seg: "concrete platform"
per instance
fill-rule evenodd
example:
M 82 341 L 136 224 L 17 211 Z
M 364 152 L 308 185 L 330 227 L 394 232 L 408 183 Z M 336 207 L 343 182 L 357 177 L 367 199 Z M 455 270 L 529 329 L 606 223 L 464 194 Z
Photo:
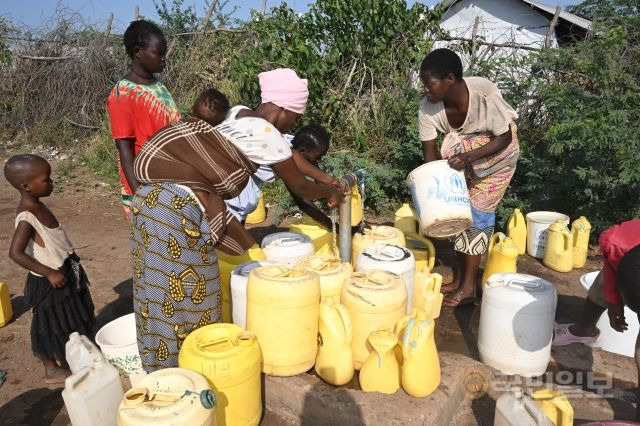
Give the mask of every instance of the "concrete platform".
M 433 394 L 424 398 L 415 398 L 408 395 L 401 390 L 392 395 L 364 392 L 357 389 L 357 381 L 347 387 L 337 388 L 327 384 L 313 374 L 303 374 L 292 377 L 266 377 L 265 382 L 266 409 L 288 420 L 287 424 L 302 425 L 455 425 L 455 419 L 466 414 L 472 415 L 471 399 L 464 397 L 469 394 L 468 385 L 464 383 L 478 375 L 490 377 L 490 370 L 481 364 L 465 356 L 452 353 L 441 353 L 442 378 L 440 386 Z

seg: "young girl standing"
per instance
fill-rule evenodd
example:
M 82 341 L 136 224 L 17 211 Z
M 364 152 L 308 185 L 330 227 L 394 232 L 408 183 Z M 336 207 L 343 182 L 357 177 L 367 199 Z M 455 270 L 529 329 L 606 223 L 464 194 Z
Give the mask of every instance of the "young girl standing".
M 12 157 L 5 163 L 4 176 L 21 194 L 15 222 L 15 231 L 10 248 L 9 257 L 18 264 L 29 271 L 24 292 L 33 313 L 31 328 L 32 351 L 44 363 L 46 383 L 62 383 L 70 374 L 65 358 L 65 345 L 72 331 L 91 336 L 95 320 L 94 307 L 88 288 L 88 279 L 63 229 L 51 211 L 39 199 L 49 196 L 54 188 L 50 177 L 51 168 L 47 161 L 38 156 L 25 154 Z
M 133 162 L 140 149 L 157 130 L 180 119 L 180 114 L 173 99 L 165 86 L 153 75 L 160 72 L 166 67 L 167 43 L 163 33 L 155 24 L 142 20 L 131 22 L 124 34 L 124 45 L 127 53 L 131 60 L 131 69 L 115 86 L 107 99 L 107 108 L 110 118 L 112 136 L 116 143 L 118 151 L 117 158 L 122 187 L 121 195 L 126 218 L 128 218 L 132 197 L 138 185 L 133 170 Z
M 448 49 L 437 49 L 428 54 L 421 65 L 420 74 L 425 94 L 419 110 L 419 127 L 425 162 L 436 160 L 439 156 L 435 146 L 438 133 L 445 135 L 440 151 L 440 156 L 447 160 L 451 167 L 465 172 L 472 210 L 472 227 L 453 238 L 460 266 L 457 282 L 447 287 L 443 287 L 442 291 L 450 293 L 445 297 L 444 304 L 455 307 L 475 301 L 476 278 L 482 254 L 486 252 L 495 227 L 495 210 L 502 198 L 514 174 L 519 153 L 515 121 L 518 117 L 514 109 L 505 101 L 496 85 L 483 77 L 463 77 L 461 60 L 456 53 Z

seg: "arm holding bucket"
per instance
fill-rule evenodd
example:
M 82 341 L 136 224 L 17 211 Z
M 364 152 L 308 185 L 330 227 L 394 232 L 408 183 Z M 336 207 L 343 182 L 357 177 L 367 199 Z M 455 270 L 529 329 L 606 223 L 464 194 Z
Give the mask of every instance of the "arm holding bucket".
M 423 140 L 422 145 L 424 160 L 425 163 L 431 162 L 439 159 L 438 153 L 436 147 L 436 142 L 435 138 L 430 140 Z

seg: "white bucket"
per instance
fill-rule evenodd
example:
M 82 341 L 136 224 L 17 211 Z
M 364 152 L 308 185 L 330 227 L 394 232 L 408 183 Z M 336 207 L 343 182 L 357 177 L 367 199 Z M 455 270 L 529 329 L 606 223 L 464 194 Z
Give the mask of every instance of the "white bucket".
M 134 312 L 127 315 L 120 317 L 104 325 L 98 332 L 95 339 L 106 359 L 119 370 L 120 374 L 124 377 L 128 376 L 133 387 L 147 373 L 143 370 L 137 344 L 136 328 Z
M 600 332 L 600 338 L 592 347 L 599 347 L 605 351 L 630 357 L 634 357 L 636 339 L 640 329 L 640 325 L 638 321 L 638 315 L 629 308 L 625 306 L 624 311 L 625 321 L 628 325 L 628 329 L 621 333 L 611 328 L 608 313 L 605 311 L 601 316 L 596 325 Z M 588 290 L 594 282 L 598 274 L 598 271 L 585 274 L 580 278 L 580 282 L 583 287 Z
M 408 174 L 407 181 L 422 231 L 429 237 L 446 237 L 455 235 L 469 228 L 472 222 L 471 206 L 465 179 L 463 172 L 452 169 L 448 164 L 447 160 L 439 160 L 424 164 Z
M 315 250 L 312 241 L 308 235 L 290 232 L 280 232 L 265 236 L 261 245 L 267 260 L 277 262 L 292 267 L 302 258 L 313 255 Z
M 526 214 L 527 230 L 527 250 L 528 254 L 538 259 L 542 259 L 544 255 L 544 250 L 546 246 L 547 235 L 549 226 L 558 220 L 563 220 L 568 226 L 570 218 L 567 215 L 560 213 L 548 211 L 537 211 Z

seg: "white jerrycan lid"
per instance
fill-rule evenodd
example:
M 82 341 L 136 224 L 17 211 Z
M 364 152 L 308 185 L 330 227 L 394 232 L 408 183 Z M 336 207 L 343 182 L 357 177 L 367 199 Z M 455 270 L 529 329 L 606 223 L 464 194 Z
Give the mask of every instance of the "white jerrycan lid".
M 488 278 L 486 285 L 487 289 L 491 288 L 504 287 L 515 291 L 538 292 L 548 291 L 552 288 L 554 288 L 553 284 L 542 278 L 530 275 L 519 273 L 495 273 Z
M 393 244 L 378 244 L 366 248 L 362 255 L 378 261 L 387 261 L 391 262 L 400 261 L 407 259 L 413 256 L 410 250 Z
M 280 232 L 265 236 L 262 242 L 262 248 L 271 247 L 277 246 L 288 247 L 296 246 L 302 243 L 311 243 L 310 237 L 304 234 L 295 233 L 291 232 Z

